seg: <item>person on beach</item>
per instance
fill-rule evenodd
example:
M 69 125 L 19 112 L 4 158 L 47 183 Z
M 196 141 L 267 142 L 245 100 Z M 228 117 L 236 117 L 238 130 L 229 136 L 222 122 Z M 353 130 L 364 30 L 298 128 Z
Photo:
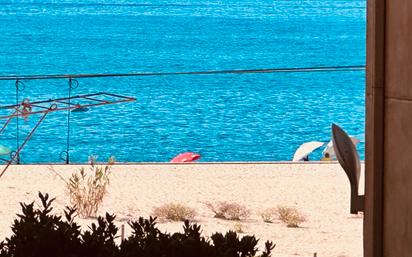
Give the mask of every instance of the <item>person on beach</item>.
M 330 157 L 329 153 L 325 153 L 323 159 L 322 157 L 321 161 L 331 161 L 332 159 Z

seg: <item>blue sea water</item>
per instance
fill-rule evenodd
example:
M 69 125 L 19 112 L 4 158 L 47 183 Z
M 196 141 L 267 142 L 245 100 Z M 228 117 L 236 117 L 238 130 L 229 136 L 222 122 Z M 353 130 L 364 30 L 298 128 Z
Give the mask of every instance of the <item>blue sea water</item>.
M 146 72 L 167 72 L 200 70 L 357 65 L 365 65 L 366 0 L 289 0 L 151 1 L 67 0 L 63 1 L 0 1 L 0 75 Z M 290 160 L 296 148 L 305 141 L 330 141 L 330 123 L 336 123 L 361 140 L 358 148 L 363 159 L 365 111 L 365 75 L 363 71 L 348 72 L 194 75 L 122 78 L 78 79 L 79 86 L 72 94 L 107 92 L 136 97 L 137 102 L 97 107 L 83 113 L 71 113 L 70 140 L 70 162 L 85 162 L 90 154 L 98 155 L 101 162 L 113 154 L 118 161 L 133 162 L 168 161 L 177 154 L 186 151 L 200 152 L 202 161 L 271 161 Z M 47 117 L 20 155 L 23 163 L 60 162 L 60 153 L 66 150 L 67 128 L 67 112 L 54 112 Z M 19 101 L 27 97 L 32 101 L 67 96 L 67 80 L 25 80 L 25 90 L 19 92 Z M 15 81 L 0 81 L 0 105 L 12 104 L 16 102 Z M 0 144 L 16 149 L 16 119 L 0 136 Z M 20 120 L 20 143 L 39 117 L 32 116 L 27 122 Z M 313 158 L 321 156 L 318 151 Z

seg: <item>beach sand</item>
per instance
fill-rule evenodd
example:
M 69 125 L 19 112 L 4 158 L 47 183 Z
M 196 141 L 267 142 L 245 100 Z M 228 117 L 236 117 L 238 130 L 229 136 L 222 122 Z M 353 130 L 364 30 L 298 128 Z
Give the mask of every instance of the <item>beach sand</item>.
M 217 231 L 223 232 L 240 226 L 238 221 L 230 221 L 214 218 L 213 213 L 206 207 L 205 202 L 216 203 L 222 201 L 241 203 L 251 210 L 250 219 L 240 222 L 245 234 L 253 234 L 260 238 L 259 245 L 260 250 L 267 239 L 277 244 L 272 256 L 281 257 L 303 256 L 310 257 L 316 252 L 318 257 L 362 257 L 362 234 L 363 220 L 362 215 L 349 215 L 349 183 L 342 169 L 337 163 L 311 164 L 272 163 L 252 164 L 184 164 L 179 165 L 161 164 L 115 165 L 110 178 L 109 191 L 100 210 L 100 214 L 107 212 L 116 214 L 118 224 L 125 224 L 129 220 L 140 216 L 149 217 L 154 208 L 166 203 L 182 203 L 195 209 L 198 213 L 196 220 L 202 227 L 204 235 L 208 236 Z M 66 193 L 64 181 L 51 171 L 49 165 L 18 165 L 10 168 L 0 180 L 0 241 L 11 234 L 10 226 L 20 209 L 19 202 L 39 201 L 37 195 L 39 191 L 47 193 L 56 198 L 54 208 L 57 213 L 61 213 L 65 205 L 69 205 L 69 199 Z M 278 205 L 293 206 L 303 213 L 307 220 L 298 228 L 289 228 L 281 222 L 267 223 L 263 222 L 259 213 L 267 208 L 279 206 Z M 66 178 L 82 166 L 76 165 L 54 165 L 54 169 Z M 164 231 L 173 232 L 182 230 L 182 222 L 160 222 L 159 227 Z M 79 223 L 85 227 L 96 219 L 78 219 Z M 131 231 L 126 225 L 126 235 Z

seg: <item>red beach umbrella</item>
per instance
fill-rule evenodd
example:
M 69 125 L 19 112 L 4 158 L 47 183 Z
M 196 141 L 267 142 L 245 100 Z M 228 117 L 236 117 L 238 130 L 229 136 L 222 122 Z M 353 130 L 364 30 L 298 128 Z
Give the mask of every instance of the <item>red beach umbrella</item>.
M 171 161 L 173 163 L 180 163 L 189 162 L 193 162 L 199 159 L 200 159 L 201 156 L 199 154 L 191 152 L 184 152 L 186 153 L 182 153 L 174 157 Z

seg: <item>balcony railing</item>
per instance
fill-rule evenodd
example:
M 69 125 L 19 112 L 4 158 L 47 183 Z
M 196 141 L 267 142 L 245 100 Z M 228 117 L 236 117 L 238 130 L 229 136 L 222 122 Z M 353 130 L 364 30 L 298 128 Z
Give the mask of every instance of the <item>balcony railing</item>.
M 30 108 L 47 109 L 48 107 L 43 105 L 39 106 L 40 103 L 53 103 L 58 105 L 57 110 L 66 110 L 65 134 L 65 149 L 61 149 L 60 154 L 60 160 L 66 164 L 71 163 L 71 156 L 72 116 L 73 110 L 81 108 L 75 108 L 79 101 L 79 97 L 85 100 L 96 101 L 100 103 L 96 105 L 102 105 L 114 101 L 101 98 L 92 98 L 99 94 L 106 96 L 119 97 L 123 100 L 132 101 L 135 96 L 123 96 L 118 93 L 112 92 L 111 86 L 102 86 L 92 87 L 93 80 L 98 79 L 108 79 L 112 78 L 117 79 L 123 78 L 158 77 L 164 78 L 174 76 L 184 76 L 203 75 L 205 76 L 218 75 L 256 74 L 289 73 L 328 72 L 345 72 L 364 71 L 366 66 L 331 66 L 327 67 L 287 68 L 252 69 L 230 70 L 191 71 L 177 72 L 149 72 L 106 74 L 63 74 L 41 75 L 14 75 L 0 76 L 0 80 L 4 82 L 0 85 L 5 93 L 0 101 L 0 119 L 6 123 L 0 131 L 0 136 L 7 141 L 15 140 L 15 144 L 16 150 L 10 154 L 10 158 L 2 156 L 5 160 L 13 159 L 15 163 L 21 163 L 20 152 L 15 152 L 31 138 L 27 138 L 28 126 L 22 128 L 21 118 L 27 118 L 19 110 L 25 99 L 30 99 L 31 104 L 38 104 Z M 43 82 L 35 85 L 31 82 L 36 80 L 59 81 L 54 83 L 57 87 L 44 87 Z M 5 128 L 13 121 L 10 117 L 14 118 L 15 130 L 14 135 L 4 136 L 10 130 Z M 75 95 L 81 81 L 86 81 L 82 86 L 81 95 Z M 62 126 L 62 122 L 61 118 L 56 118 L 55 126 Z M 7 86 L 7 82 L 14 82 L 14 90 Z M 121 122 L 121 119 L 116 120 L 111 117 L 108 122 Z M 129 135 L 128 140 L 133 139 L 134 135 Z M 90 106 L 83 104 L 82 107 L 88 108 Z M 129 91 L 125 86 L 125 90 L 129 95 Z M 33 110 L 29 116 L 35 114 Z M 121 130 L 126 134 L 130 132 Z M 31 101 L 33 96 L 36 101 Z M 38 152 L 42 149 L 35 148 Z M 116 91 L 122 91 L 118 87 Z M 38 114 L 43 113 L 39 109 Z M 48 152 L 47 148 L 42 151 Z M 123 107 L 126 111 L 129 108 Z M 29 86 L 32 90 L 27 90 Z M 93 119 L 89 119 L 93 124 Z M 80 143 L 85 142 L 80 139 Z M 62 84 L 61 81 L 67 81 Z M 47 146 L 53 148 L 53 146 L 49 145 Z M 58 129 L 62 132 L 62 128 Z M 114 135 L 106 135 L 110 137 Z

